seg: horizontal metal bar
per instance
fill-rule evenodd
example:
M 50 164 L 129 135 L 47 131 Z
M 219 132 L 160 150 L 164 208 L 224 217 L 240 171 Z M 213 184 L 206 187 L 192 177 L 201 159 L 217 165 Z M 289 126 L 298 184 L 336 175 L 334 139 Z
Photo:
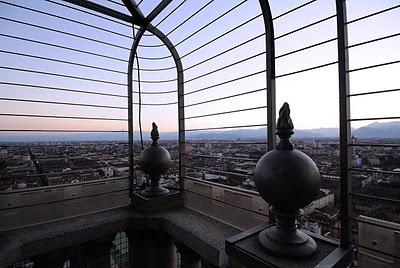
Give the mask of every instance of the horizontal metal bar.
M 193 68 L 205 63 L 220 56 L 244 45 L 259 38 L 266 35 L 263 33 L 238 44 L 217 54 L 199 62 L 190 66 L 183 70 L 186 71 Z
M 400 200 L 388 198 L 380 197 L 371 195 L 355 193 L 354 192 L 350 192 L 349 194 L 356 197 L 364 199 L 371 199 L 377 201 L 387 202 L 397 204 L 395 205 L 400 205 Z
M 194 177 L 188 176 L 186 174 L 185 179 L 187 179 L 193 181 L 199 182 L 203 184 L 219 187 L 225 189 L 236 192 L 238 192 L 250 195 L 259 196 L 261 195 L 256 191 L 249 190 L 237 187 L 224 184 L 217 183 L 209 181 L 202 180 Z
M 338 39 L 336 38 L 333 38 L 326 40 L 315 44 L 300 48 L 301 49 L 294 50 L 290 52 L 285 53 L 275 57 L 275 59 L 276 59 L 290 55 L 303 51 L 309 49 L 325 44 L 334 41 Z
M 276 77 L 274 78 L 278 78 L 292 75 L 300 73 L 317 69 L 325 67 L 336 64 L 339 62 L 335 61 L 333 62 L 332 62 L 316 66 L 300 70 L 284 74 L 274 76 Z
M 359 223 L 363 223 L 373 226 L 380 227 L 386 229 L 397 231 L 399 231 L 399 228 L 393 227 L 387 225 L 383 225 L 373 222 L 363 220 L 358 218 L 350 217 L 351 220 L 356 222 Z
M 63 202 L 71 200 L 76 200 L 78 199 L 91 197 L 104 195 L 109 194 L 126 191 L 127 193 L 128 191 L 128 189 L 122 189 L 120 190 L 115 190 L 108 192 L 102 192 L 89 195 L 87 195 L 80 197 L 63 198 L 59 200 L 49 201 L 44 202 L 40 203 L 25 205 L 23 205 L 15 207 L 6 208 L 0 209 L 0 211 L 18 209 L 30 207 L 45 205 Z M 70 186 L 75 185 L 73 184 L 66 184 Z
M 224 201 L 219 199 L 213 198 L 209 196 L 187 189 L 184 190 L 191 193 L 192 193 L 205 198 L 213 200 L 217 202 L 223 203 L 223 204 L 240 209 L 266 217 L 267 220 L 269 216 L 265 214 L 260 213 L 254 210 L 247 209 L 247 208 L 235 205 Z M 186 178 L 194 181 L 198 181 L 206 184 L 210 184 L 209 183 L 204 181 L 198 180 L 194 178 L 189 178 L 191 177 L 186 176 Z
M 174 82 L 178 79 L 176 78 L 173 79 L 159 80 L 132 80 L 133 82 L 148 83 L 152 84 L 156 83 L 154 84 L 163 83 Z
M 368 44 L 379 41 L 389 39 L 395 37 L 400 36 L 400 33 L 395 33 L 397 34 L 393 34 L 381 37 L 374 39 L 373 39 L 366 41 L 361 42 L 351 45 L 347 46 L 348 50 L 350 48 L 352 48 L 363 45 Z
M 310 1 L 309 1 L 296 7 L 285 12 L 273 18 L 272 20 L 275 20 L 287 15 L 295 11 L 307 6 L 312 3 L 318 1 L 316 0 L 312 0 Z
M 180 8 L 187 0 L 184 0 L 177 6 L 168 14 L 161 20 L 155 25 L 156 28 L 161 24 L 170 16 Z
M 112 0 L 105 0 L 107 1 L 121 6 L 125 7 L 126 6 L 122 3 Z
M 162 47 L 165 45 L 161 43 L 159 44 L 152 45 L 148 44 L 139 44 L 138 47 L 145 48 L 151 48 Z
M 123 21 L 130 23 L 141 24 L 141 22 L 140 18 L 132 17 L 123 13 L 117 11 L 113 9 L 108 8 L 99 4 L 90 1 L 70 0 L 64 0 L 62 1 L 66 2 L 91 10 L 117 19 Z
M 170 90 L 166 91 L 141 91 L 140 94 L 164 94 L 177 93 L 177 90 Z M 132 92 L 138 94 L 140 93 L 137 91 Z
M 400 175 L 400 171 L 396 171 L 380 170 L 371 169 L 359 168 L 350 168 L 351 171 L 362 172 L 367 172 L 383 174 L 396 175 Z
M 222 85 L 237 81 L 243 79 L 256 75 L 261 74 L 266 72 L 266 70 L 262 70 L 262 71 L 255 72 L 250 74 L 239 77 L 229 80 L 222 82 L 209 86 L 194 90 L 195 91 L 188 92 L 183 95 L 188 95 L 196 93 Z
M 86 81 L 102 83 L 107 84 L 117 85 L 122 86 L 126 86 L 126 84 L 122 83 L 115 82 L 104 80 L 88 78 L 76 76 L 62 74 L 54 73 L 47 72 L 34 70 L 17 68 L 14 67 L 0 66 L 0 69 L 11 70 L 13 71 L 26 72 L 38 74 L 54 76 L 68 78 Z
M 160 44 L 142 44 L 144 43 L 138 44 L 138 47 L 145 48 L 152 48 L 163 47 L 164 45 L 164 44 L 160 42 Z M 153 35 L 152 34 L 148 35 L 144 35 L 143 33 L 143 36 L 149 36 L 153 37 Z M 134 40 L 135 38 L 136 37 L 131 38 Z
M 158 68 L 139 68 L 140 71 L 158 71 L 156 72 L 160 71 L 173 70 L 177 67 L 175 66 L 170 66 L 172 67 Z M 137 68 L 133 68 L 133 70 L 138 70 Z
M 24 25 L 39 29 L 53 32 L 82 39 L 88 41 L 94 42 L 120 49 L 129 50 L 131 49 L 116 44 L 103 41 L 72 33 L 54 29 L 52 28 L 47 27 L 33 24 L 26 22 L 16 20 L 0 16 L 0 19 L 6 21 Z
M 65 141 L 67 142 L 62 142 L 62 144 L 52 144 L 53 147 L 66 146 L 77 146 L 78 144 L 89 145 L 95 145 L 99 144 L 104 145 L 129 145 L 128 141 L 116 141 L 112 142 L 108 141 L 107 142 L 103 141 L 80 141 L 76 142 L 72 141 Z M 27 143 L 7 144 L 3 144 L 0 146 L 5 147 L 21 147 L 26 148 L 24 147 L 35 148 L 41 148 L 46 147 L 49 145 L 45 142 L 42 143 L 38 142 L 33 144 L 28 142 Z
M 258 161 L 259 159 L 246 158 L 240 157 L 235 157 L 217 156 L 208 155 L 196 154 L 185 154 L 186 156 L 191 157 L 207 158 L 220 159 L 236 160 L 247 161 Z
M 18 189 L 7 191 L 0 191 L 0 196 L 10 194 L 21 193 L 37 191 L 49 189 L 53 189 L 62 188 L 70 186 L 77 186 L 82 185 L 89 184 L 94 181 L 99 182 L 94 180 L 93 181 L 87 182 L 78 182 L 73 184 L 65 185 L 53 185 L 40 187 L 30 188 Z M 87 170 L 77 170 L 73 171 L 55 172 L 35 174 L 34 174 L 14 175 L 16 174 L 7 175 L 8 178 L 29 177 L 60 175 L 87 175 L 94 170 L 90 170 L 86 169 Z M 122 177 L 118 177 L 107 179 L 102 179 L 102 181 L 109 181 L 114 180 L 127 179 L 127 177 L 121 176 Z M 22 145 L 25 146 L 27 145 Z
M 0 3 L 9 5 L 18 8 L 40 14 L 44 15 L 74 23 L 81 25 L 98 30 L 116 35 L 127 38 L 132 39 L 133 39 L 132 36 L 127 35 L 100 27 L 80 21 L 65 17 L 66 16 L 61 16 L 39 10 L 30 8 L 25 6 L 23 6 L 13 3 L 6 2 L 2 0 L 0 0 Z
M 189 107 L 203 104 L 217 101 L 224 100 L 230 98 L 246 95 L 258 92 L 265 91 L 268 89 L 266 88 L 260 88 L 262 89 L 258 89 L 241 93 L 230 95 L 218 98 L 208 100 L 199 102 L 186 105 L 185 104 L 185 108 Z
M 243 109 L 231 110 L 222 112 L 212 113 L 200 115 L 194 116 L 190 116 L 185 118 L 185 120 L 199 118 L 207 117 L 212 116 L 228 114 L 233 113 L 249 111 L 260 109 L 264 109 L 268 107 L 266 106 L 260 106 L 258 107 L 245 108 Z
M 77 103 L 65 102 L 46 101 L 42 100 L 26 99 L 8 98 L 0 97 L 0 101 L 9 101 L 24 102 L 35 103 L 50 104 L 63 105 L 76 106 L 89 107 L 102 108 L 117 109 L 121 109 L 125 110 L 128 109 L 127 107 L 119 106 L 98 105 L 92 104 Z
M 367 146 L 376 147 L 400 147 L 400 144 L 385 144 L 369 143 L 351 143 L 347 146 L 356 146 L 363 147 Z
M 73 7 L 75 6 L 70 6 L 60 3 L 56 2 L 52 0 L 43 0 L 49 2 L 56 5 L 62 6 L 69 9 L 75 10 L 82 13 L 86 14 L 103 19 L 126 27 L 132 28 L 132 24 L 131 21 L 128 25 L 125 21 L 121 20 L 117 21 L 109 17 L 105 17 L 98 14 L 92 13 L 86 10 L 83 10 L 79 8 Z M 152 34 L 146 34 L 145 32 L 144 36 L 152 36 Z M 137 27 L 135 27 L 135 29 L 140 29 Z
M 395 116 L 393 117 L 383 117 L 367 118 L 356 118 L 348 119 L 348 121 L 362 121 L 379 120 L 389 120 L 400 119 L 400 116 Z
M 245 125 L 229 126 L 214 127 L 206 128 L 191 129 L 181 130 L 184 131 L 188 132 L 192 131 L 196 131 L 211 130 L 225 129 L 242 128 L 259 127 L 265 127 L 268 125 L 266 124 L 253 124 L 249 125 Z
M 314 22 L 301 27 L 278 36 L 273 39 L 276 40 L 287 36 L 300 31 L 316 25 L 331 19 L 336 17 L 336 14 L 335 14 Z
M 114 118 L 94 117 L 80 117 L 68 116 L 48 115 L 28 114 L 24 114 L 4 113 L 0 113 L 0 116 L 20 117 L 27 117 L 42 118 L 46 118 L 65 119 L 73 119 L 92 120 L 101 120 L 120 121 L 128 121 L 128 119 L 118 118 Z
M 36 40 L 26 38 L 15 36 L 8 35 L 6 34 L 0 33 L 0 36 L 10 38 L 28 42 L 44 45 L 58 48 L 71 51 L 77 52 L 89 55 L 105 58 L 122 62 L 127 62 L 129 61 L 118 58 L 110 56 L 99 54 L 88 51 L 82 50 L 64 46 L 58 45 L 52 43 L 48 43 Z
M 14 83 L 10 82 L 0 81 L 0 84 L 4 85 L 17 86 L 34 88 L 38 88 L 48 90 L 61 91 L 65 92 L 69 92 L 85 94 L 96 95 L 112 97 L 127 98 L 127 96 L 123 95 L 114 94 L 108 93 L 104 93 L 87 91 L 75 89 L 62 88 L 58 87 L 52 87 L 41 85 L 28 84 L 20 83 Z
M 151 106 L 161 106 L 172 105 L 176 105 L 179 103 L 177 102 L 171 102 L 167 103 L 139 103 L 141 104 L 137 103 L 132 103 L 135 105 Z
M 373 91 L 358 93 L 350 94 L 346 96 L 348 97 L 363 96 L 363 95 L 378 94 L 384 93 L 395 92 L 400 91 L 400 87 L 399 89 L 392 89 L 377 91 Z
M 185 83 L 188 83 L 193 81 L 204 77 L 217 72 L 228 68 L 244 62 L 252 59 L 263 55 L 267 53 L 264 51 L 265 52 L 258 53 L 249 57 L 245 58 L 230 64 L 225 65 L 212 71 L 208 72 L 192 78 L 185 81 Z
M 104 19 L 110 21 L 126 26 L 131 27 L 130 25 L 127 25 L 117 21 L 112 20 L 108 18 L 103 17 L 96 14 L 91 13 L 84 10 L 83 10 L 69 6 L 59 3 L 49 0 L 45 0 L 45 1 L 58 5 L 75 10 L 88 14 Z M 163 44 L 159 44 L 161 45 L 138 45 L 144 47 L 163 46 Z M 154 36 L 151 34 L 144 34 L 144 36 Z M 101 29 L 103 30 L 103 29 L 99 27 L 95 27 Z M 110 30 L 104 30 L 106 31 L 110 32 Z M 91 26 L 89 23 L 87 26 Z M 50 15 L 54 16 L 51 14 L 50 14 Z M 64 17 L 59 17 L 62 18 Z M 94 27 L 93 25 L 92 27 Z M 130 38 L 132 38 L 131 36 Z
M 159 1 L 159 2 L 149 13 L 146 17 L 146 21 L 151 22 L 173 1 L 171 0 L 161 0 L 163 1 Z M 138 8 L 137 9 L 140 11 Z
M 88 174 L 94 170 L 87 170 L 86 168 L 85 172 L 87 173 L 83 173 L 82 170 L 71 171 L 59 172 L 42 173 L 34 174 L 29 174 L 17 175 L 13 174 L 7 175 L 7 178 L 11 178 L 28 177 L 39 177 L 51 175 L 76 175 L 74 174 L 84 175 Z M 9 191 L 5 192 L 0 191 L 0 195 L 3 193 L 9 193 L 7 192 Z M 25 190 L 29 190 L 29 188 L 27 189 L 22 189 Z M 12 193 L 13 193 L 13 191 L 9 192 Z M 24 190 L 23 192 L 25 192 Z
M 6 50 L 1 50 L 0 48 L 0 53 L 3 53 L 13 55 L 26 57 L 43 60 L 49 61 L 66 64 L 94 69 L 111 72 L 125 75 L 128 73 L 127 72 L 101 67 L 90 65 L 74 62 L 51 58 L 35 55 L 28 54 L 17 52 L 10 51 Z
M 191 141 L 181 142 L 181 144 L 203 144 L 207 143 L 214 144 L 221 144 L 238 145 L 250 145 L 259 144 L 266 145 L 267 141 L 251 141 L 247 142 L 225 141 L 217 141 L 213 140 L 211 141 Z
M 59 132 L 62 133 L 64 132 L 69 133 L 123 133 L 127 132 L 125 133 L 129 132 L 125 130 L 76 130 L 58 129 L 0 129 L 0 132 L 50 132 L 55 133 Z
M 385 255 L 386 256 L 391 257 L 395 259 L 400 259 L 400 257 L 398 256 L 393 255 L 389 253 L 379 250 L 378 249 L 365 246 L 359 244 L 354 242 L 350 242 L 354 245 L 358 247 L 366 249 L 370 251 Z
M 243 1 L 237 4 L 233 7 L 228 10 L 211 21 L 197 30 L 192 32 L 191 33 L 191 34 L 184 38 L 180 41 L 176 43 L 175 47 L 177 47 L 197 34 L 208 27 L 233 11 L 247 2 L 247 0 L 243 0 Z
M 212 1 L 209 1 L 203 6 L 198 10 L 189 16 L 189 17 L 184 20 L 178 25 L 171 30 L 166 34 L 167 37 L 183 25 L 188 21 L 194 17 L 198 14 L 214 1 L 215 0 L 210 0 Z
M 98 14 L 92 13 L 86 10 L 80 9 L 74 6 L 71 6 L 51 0 L 44 0 L 44 1 L 60 6 L 70 9 L 86 14 L 100 18 L 117 24 L 127 27 L 131 28 L 132 26 L 131 21 L 129 24 L 125 21 L 121 20 L 116 21 L 118 20 L 111 19 L 111 17 L 105 17 Z
M 214 173 L 218 173 L 228 175 L 238 176 L 243 177 L 249 177 L 253 175 L 249 174 L 245 174 L 230 172 L 218 170 L 211 169 L 207 168 L 191 166 L 185 165 L 186 168 L 197 170 L 213 172 Z
M 393 61 L 379 64 L 373 65 L 368 66 L 354 69 L 348 70 L 348 72 L 352 72 L 364 70 L 374 68 L 385 66 L 389 65 L 396 64 L 400 63 L 400 60 L 395 60 L 397 61 Z
M 169 54 L 165 56 L 155 57 L 150 57 L 138 56 L 137 58 L 144 60 L 154 61 L 158 60 L 162 60 L 172 58 L 172 56 L 173 55 Z
M 203 44 L 198 46 L 194 49 L 181 56 L 181 60 L 182 59 L 206 46 L 207 46 L 212 43 L 221 38 L 236 30 L 253 21 L 262 16 L 262 14 L 259 14 L 244 22 L 234 27 L 220 35 L 210 40 Z
M 391 7 L 372 13 L 352 20 L 351 20 L 347 22 L 347 26 L 348 25 L 355 22 L 363 20 L 367 18 L 368 18 L 384 13 L 389 11 L 392 10 L 396 9 L 400 7 L 400 5 L 396 5 Z

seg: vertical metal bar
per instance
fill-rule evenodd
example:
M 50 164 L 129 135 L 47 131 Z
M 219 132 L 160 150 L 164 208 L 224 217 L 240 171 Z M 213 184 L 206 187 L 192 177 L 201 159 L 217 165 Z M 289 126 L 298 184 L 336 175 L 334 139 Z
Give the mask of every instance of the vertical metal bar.
M 267 143 L 267 150 L 269 151 L 275 149 L 276 138 L 275 134 L 276 122 L 276 94 L 275 71 L 275 55 L 274 34 L 274 30 L 271 9 L 268 0 L 259 0 L 259 1 L 263 16 L 266 35 L 266 68 L 267 72 L 266 76 L 267 82 Z
M 178 101 L 178 124 L 179 146 L 179 168 L 180 188 L 181 192 L 184 188 L 184 182 L 186 161 L 185 148 L 185 132 L 184 99 L 184 76 L 182 63 L 179 55 L 171 41 L 170 41 L 166 35 L 150 24 L 147 28 L 148 31 L 152 33 L 160 39 L 166 46 L 170 52 L 173 57 L 176 66 L 177 72 Z
M 346 0 L 336 0 L 337 20 L 338 50 L 338 64 L 339 86 L 340 137 L 340 177 L 341 209 L 341 233 L 340 246 L 347 249 L 351 242 L 351 224 L 350 220 L 351 212 L 351 201 L 349 193 L 351 190 L 351 174 L 349 169 L 350 165 L 351 157 L 350 151 L 348 146 L 351 134 L 350 115 L 350 102 L 348 96 L 350 90 L 349 79 L 349 66 L 347 44 L 348 46 L 347 31 L 347 27 Z
M 185 138 L 185 125 L 184 102 L 184 77 L 182 65 L 178 57 L 179 62 L 177 65 L 178 85 L 178 112 L 179 144 L 179 168 L 180 186 L 181 192 L 184 188 L 184 179 L 186 175 L 186 169 L 185 171 L 186 163 L 186 158 L 185 145 L 186 147 Z M 181 67 L 178 68 L 178 64 Z
M 128 94 L 128 133 L 129 155 L 129 191 L 130 203 L 133 199 L 134 185 L 133 181 L 134 177 L 134 168 L 133 145 L 133 67 L 135 55 L 140 41 L 145 31 L 145 28 L 141 27 L 138 31 L 136 35 L 130 51 L 128 66 L 127 84 Z M 132 23 L 132 27 L 134 26 Z
M 275 129 L 276 131 L 276 94 L 275 71 L 275 54 L 274 31 L 273 20 L 270 5 L 268 0 L 259 0 L 260 6 L 262 11 L 264 22 L 266 37 L 266 70 L 267 102 L 267 150 L 270 151 L 275 148 L 276 140 Z M 275 222 L 275 218 L 274 214 L 270 210 L 268 220 L 271 224 Z

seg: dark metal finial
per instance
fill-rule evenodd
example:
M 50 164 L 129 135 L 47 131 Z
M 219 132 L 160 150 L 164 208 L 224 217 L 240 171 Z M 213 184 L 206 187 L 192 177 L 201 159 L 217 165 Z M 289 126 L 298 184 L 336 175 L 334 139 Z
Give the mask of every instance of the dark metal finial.
M 153 141 L 152 145 L 156 146 L 157 145 L 158 145 L 159 136 L 158 127 L 153 121 L 152 125 L 151 138 Z
M 280 139 L 279 143 L 277 145 L 277 149 L 286 150 L 293 150 L 293 145 L 290 140 L 289 138 L 294 134 L 294 130 L 293 132 L 294 127 L 293 123 L 290 117 L 290 109 L 289 105 L 286 101 L 279 111 L 279 117 L 277 123 L 277 127 L 276 135 L 278 135 Z

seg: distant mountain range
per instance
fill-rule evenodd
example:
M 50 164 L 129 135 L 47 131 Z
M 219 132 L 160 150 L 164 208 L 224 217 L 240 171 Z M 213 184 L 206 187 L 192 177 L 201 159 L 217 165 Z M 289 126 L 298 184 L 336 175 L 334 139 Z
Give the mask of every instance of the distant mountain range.
M 97 141 L 114 140 L 116 141 L 127 140 L 127 133 L 71 133 L 69 134 L 60 134 L 52 135 L 48 134 L 44 135 L 30 134 L 0 135 L 0 142 L 23 142 L 46 141 Z M 187 132 L 186 139 L 191 140 L 234 140 L 241 139 L 245 140 L 252 139 L 266 140 L 266 128 L 260 128 L 258 129 L 243 129 L 220 131 L 201 131 Z M 353 129 L 353 135 L 357 138 L 400 138 L 400 121 L 380 123 L 376 122 L 357 129 Z M 318 128 L 304 130 L 296 129 L 293 139 L 318 138 L 339 138 L 339 128 Z M 161 140 L 177 140 L 178 137 L 176 132 L 160 132 Z M 146 140 L 150 140 L 150 132 L 144 132 L 142 137 Z M 135 140 L 139 140 L 139 133 L 135 132 L 134 135 Z

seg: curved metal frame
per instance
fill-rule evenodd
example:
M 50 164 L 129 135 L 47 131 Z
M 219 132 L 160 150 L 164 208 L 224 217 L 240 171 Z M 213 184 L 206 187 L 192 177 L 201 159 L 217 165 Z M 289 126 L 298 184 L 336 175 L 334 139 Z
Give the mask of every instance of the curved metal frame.
M 155 27 L 150 24 L 147 28 L 148 31 L 152 33 L 156 36 L 163 42 L 170 52 L 174 60 L 176 66 L 177 74 L 177 81 L 178 103 L 178 119 L 179 141 L 179 169 L 180 187 L 182 190 L 184 186 L 183 183 L 184 183 L 183 179 L 185 176 L 185 168 L 184 168 L 186 160 L 185 153 L 185 127 L 184 104 L 184 76 L 182 63 L 179 55 L 172 43 L 167 36 Z
M 134 174 L 133 169 L 134 171 L 133 147 L 133 66 L 137 48 L 142 37 L 145 31 L 145 27 L 140 27 L 135 37 L 134 36 L 134 41 L 131 48 L 130 53 L 128 64 L 127 80 L 128 86 L 127 85 L 128 93 L 127 91 L 128 99 L 128 133 L 129 155 L 129 192 L 130 202 L 132 202 L 133 198 L 134 185 L 133 180 Z
M 167 36 L 155 27 L 150 24 L 152 19 L 154 19 L 164 8 L 170 4 L 172 0 L 162 0 L 156 8 L 151 12 L 149 16 L 145 17 L 134 0 L 122 0 L 125 5 L 132 15 L 130 16 L 114 10 L 95 4 L 88 0 L 64 0 L 66 1 L 92 10 L 98 12 L 103 13 L 115 18 L 132 23 L 132 28 L 135 25 L 140 26 L 133 43 L 130 52 L 130 56 L 128 64 L 128 108 L 129 112 L 128 121 L 130 152 L 129 158 L 130 172 L 130 190 L 133 186 L 132 180 L 133 178 L 133 116 L 133 86 L 132 82 L 133 72 L 133 62 L 136 51 L 141 39 L 145 31 L 149 31 L 159 38 L 169 50 L 174 59 L 177 70 L 179 129 L 179 148 L 180 178 L 185 177 L 185 172 L 183 168 L 185 160 L 184 146 L 185 142 L 184 109 L 184 88 L 183 69 L 179 54 Z M 275 146 L 275 126 L 276 116 L 275 93 L 275 55 L 274 36 L 273 21 L 269 1 L 267 0 L 259 0 L 260 7 L 262 11 L 264 22 L 266 37 L 266 51 L 267 75 L 266 79 L 267 87 L 267 108 L 268 112 L 267 117 L 267 140 L 268 150 L 272 150 Z M 183 181 L 181 178 L 181 189 L 183 186 Z
M 178 103 L 179 159 L 179 167 L 180 187 L 182 190 L 184 186 L 185 168 L 185 134 L 184 99 L 184 78 L 182 62 L 179 55 L 174 46 L 167 36 L 157 28 L 150 24 L 150 19 L 145 24 L 141 23 L 137 25 L 141 27 L 135 37 L 131 48 L 128 66 L 128 117 L 129 141 L 130 189 L 130 194 L 131 200 L 133 193 L 133 170 L 134 166 L 133 159 L 133 85 L 132 81 L 133 75 L 133 63 L 141 38 L 147 30 L 161 40 L 170 52 L 174 60 L 177 71 Z M 267 90 L 267 107 L 268 111 L 267 118 L 267 147 L 269 151 L 275 148 L 275 124 L 276 119 L 275 88 L 275 56 L 274 33 L 272 16 L 269 1 L 267 0 L 259 0 L 260 7 L 263 15 L 266 37 L 266 56 L 267 74 L 266 78 Z M 136 16 L 141 13 L 137 6 L 131 5 L 126 1 L 129 12 L 133 9 Z M 131 21 L 134 26 L 137 19 Z M 143 17 L 140 19 L 143 21 Z
M 129 164 L 130 168 L 129 175 L 130 186 L 129 187 L 130 191 L 129 192 L 131 201 L 133 197 L 133 171 L 134 167 L 133 156 L 133 64 L 137 49 L 141 39 L 145 32 L 148 31 L 160 39 L 169 50 L 174 60 L 177 69 L 178 115 L 179 146 L 179 167 L 180 189 L 183 190 L 183 179 L 185 176 L 185 138 L 184 105 L 184 86 L 183 67 L 178 53 L 170 40 L 158 29 L 150 24 L 146 25 L 148 26 L 142 27 L 138 30 L 131 48 L 128 66 L 128 113 L 129 147 Z

